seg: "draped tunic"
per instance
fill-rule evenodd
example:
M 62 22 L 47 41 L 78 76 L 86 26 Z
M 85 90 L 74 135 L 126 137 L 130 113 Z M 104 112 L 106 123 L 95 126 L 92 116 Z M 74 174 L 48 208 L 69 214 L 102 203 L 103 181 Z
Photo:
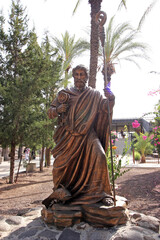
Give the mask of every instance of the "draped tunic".
M 102 95 L 97 91 L 91 88 L 87 87 L 83 92 L 79 92 L 73 88 L 61 90 L 69 96 L 67 113 L 59 114 L 58 118 L 59 124 L 53 138 L 56 144 L 52 152 L 55 159 L 53 166 L 53 177 L 54 189 L 59 188 L 61 184 L 71 193 L 72 197 L 70 200 L 71 204 L 87 204 L 99 202 L 108 195 L 112 195 L 111 190 L 109 177 L 105 152 L 108 140 L 108 118 L 111 118 L 114 101 L 110 102 L 110 109 L 111 115 L 108 117 L 107 106 L 107 99 L 104 99 Z M 52 107 L 58 107 L 60 104 L 57 97 L 50 106 Z M 64 125 L 60 123 L 65 119 Z

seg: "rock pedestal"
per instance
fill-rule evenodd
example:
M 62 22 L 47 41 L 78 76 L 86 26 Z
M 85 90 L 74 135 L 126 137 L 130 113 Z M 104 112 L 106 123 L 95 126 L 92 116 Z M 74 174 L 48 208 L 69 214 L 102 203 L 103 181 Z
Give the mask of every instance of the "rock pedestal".
M 0 239 L 7 240 L 26 240 L 30 239 L 35 240 L 43 240 L 41 239 L 50 240 L 83 240 L 132 240 L 160 240 L 159 229 L 159 219 L 152 216 L 147 216 L 138 212 L 128 211 L 129 215 L 129 219 L 125 225 L 119 225 L 114 227 L 108 228 L 96 228 L 87 223 L 83 222 L 76 224 L 72 227 L 66 227 L 62 229 L 59 229 L 51 224 L 48 224 L 43 221 L 41 217 L 41 208 L 30 209 L 30 210 L 22 216 L 0 216 Z
M 53 224 L 59 228 L 69 227 L 74 225 L 80 223 L 82 219 L 82 210 L 80 206 L 73 206 L 67 205 L 55 204 L 51 207 L 53 208 L 46 209 L 45 206 L 42 210 L 41 214 L 44 221 L 48 223 Z
M 45 207 L 43 208 L 41 213 L 43 220 L 47 223 L 54 224 L 57 228 L 71 227 L 75 224 L 77 224 L 81 222 L 81 221 L 86 222 L 95 227 L 99 228 L 111 226 L 121 225 L 126 223 L 128 219 L 127 209 L 126 208 L 126 204 L 127 200 L 125 198 L 119 197 L 117 196 L 116 206 L 109 207 L 105 206 L 100 203 L 95 204 L 74 206 L 65 204 L 66 205 L 59 204 L 55 204 L 50 208 L 46 209 Z

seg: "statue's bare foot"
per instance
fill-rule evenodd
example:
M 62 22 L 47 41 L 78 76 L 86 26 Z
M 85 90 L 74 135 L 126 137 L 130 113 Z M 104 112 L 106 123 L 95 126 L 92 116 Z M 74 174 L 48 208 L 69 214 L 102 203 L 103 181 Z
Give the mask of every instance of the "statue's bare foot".
M 65 203 L 65 201 L 69 200 L 71 197 L 71 195 L 69 191 L 62 186 L 62 187 L 59 188 L 55 190 L 53 188 L 53 193 L 47 198 L 42 201 L 42 205 L 43 204 L 47 207 L 45 208 L 51 207 L 51 204 L 52 206 L 54 202 L 60 202 Z
M 114 202 L 112 198 L 109 198 L 107 197 L 103 199 L 102 202 L 105 206 L 113 206 L 114 204 Z
M 61 185 L 60 188 L 59 188 L 55 190 L 53 188 L 53 192 L 50 196 L 53 198 L 51 199 L 56 199 L 60 201 L 64 202 L 70 199 L 71 198 L 71 194 L 65 187 Z

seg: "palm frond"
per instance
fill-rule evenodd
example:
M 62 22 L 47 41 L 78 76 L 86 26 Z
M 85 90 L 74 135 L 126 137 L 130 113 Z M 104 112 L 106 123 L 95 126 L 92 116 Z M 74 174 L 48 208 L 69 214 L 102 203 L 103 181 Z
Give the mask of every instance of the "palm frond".
M 116 26 L 114 24 L 114 15 L 110 20 L 106 29 L 105 53 L 105 55 L 107 64 L 108 63 L 114 64 L 114 63 L 118 61 L 119 62 L 122 60 L 124 60 L 132 62 L 138 66 L 139 68 L 139 65 L 137 61 L 140 57 L 144 59 L 149 60 L 149 58 L 147 55 L 147 51 L 150 47 L 148 45 L 142 42 L 137 41 L 139 33 L 139 31 L 132 28 L 132 26 L 127 22 L 121 23 Z M 103 56 L 102 49 L 100 53 L 102 57 Z
M 78 0 L 72 14 L 73 16 L 77 10 L 77 9 L 80 4 L 81 0 Z
M 136 54 L 131 55 L 126 57 L 123 57 L 119 58 L 119 61 L 127 61 L 133 63 L 140 69 L 140 65 L 137 61 L 137 60 L 134 59 L 134 57 L 137 58 L 135 57 L 140 58 L 143 56 Z
M 123 6 L 127 9 L 126 2 L 126 0 L 122 0 L 119 5 L 118 8 L 119 11 Z
M 114 30 L 112 34 L 111 42 L 112 50 L 111 52 L 116 52 L 118 48 L 119 49 L 122 45 L 123 46 L 127 43 L 132 41 L 133 40 L 132 37 L 133 34 L 131 34 L 133 31 L 130 25 L 131 24 L 125 23 L 121 23 L 123 24 L 119 24 Z M 126 35 L 128 31 L 129 33 L 128 38 Z M 123 38 L 123 34 L 125 35 Z
M 158 0 L 156 0 L 152 2 L 147 8 L 144 13 L 139 22 L 138 27 L 137 29 L 140 30 L 144 22 L 146 17 L 150 12 L 155 5 L 157 1 Z
M 113 31 L 112 28 L 113 28 L 114 16 L 110 19 L 107 29 L 106 27 L 106 36 L 105 49 L 106 61 L 108 62 L 110 61 L 110 57 L 113 46 L 111 46 L 112 32 Z
M 140 57 L 143 58 L 148 59 L 150 58 L 146 55 L 145 50 L 146 52 L 146 48 L 143 44 L 135 42 L 133 43 L 129 43 L 121 47 L 116 51 L 115 52 L 112 56 L 112 59 L 114 59 L 118 56 L 123 54 L 121 53 L 125 53 L 127 58 L 128 53 L 136 51 L 136 52 L 139 51 L 139 53 L 133 54 L 132 53 L 132 57 L 134 56 L 138 56 L 140 59 Z
M 84 52 L 89 49 L 89 44 L 86 40 L 82 39 L 81 38 L 76 41 L 75 39 L 75 35 L 71 36 L 70 36 L 68 31 L 65 32 L 65 33 L 61 35 L 61 39 L 59 39 L 56 37 L 52 38 L 55 45 L 56 45 L 55 47 L 57 50 L 57 55 L 62 58 L 63 62 L 62 67 L 61 76 L 65 75 L 65 79 L 69 79 L 70 76 L 69 71 L 70 67 L 71 69 L 72 62 L 75 58 L 79 56 Z

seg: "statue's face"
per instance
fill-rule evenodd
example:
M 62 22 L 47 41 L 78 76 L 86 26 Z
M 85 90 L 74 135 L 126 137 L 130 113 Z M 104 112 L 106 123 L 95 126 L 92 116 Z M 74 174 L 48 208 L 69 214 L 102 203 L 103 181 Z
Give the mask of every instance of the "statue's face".
M 77 89 L 81 91 L 82 90 L 85 88 L 87 80 L 87 77 L 85 71 L 80 69 L 77 69 L 75 72 L 73 78 L 74 76 L 74 84 Z

